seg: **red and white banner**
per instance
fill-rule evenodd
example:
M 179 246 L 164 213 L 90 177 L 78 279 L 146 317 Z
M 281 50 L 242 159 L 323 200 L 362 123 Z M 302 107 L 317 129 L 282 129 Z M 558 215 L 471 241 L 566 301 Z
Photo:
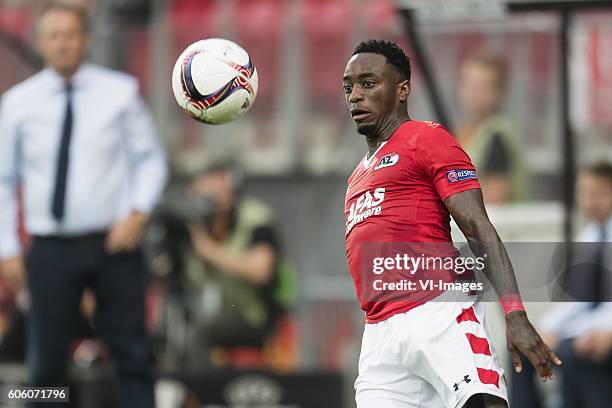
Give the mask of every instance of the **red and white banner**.
M 595 16 L 586 16 L 577 20 L 572 34 L 571 77 L 572 113 L 575 128 L 579 130 L 612 126 L 612 52 L 612 12 Z

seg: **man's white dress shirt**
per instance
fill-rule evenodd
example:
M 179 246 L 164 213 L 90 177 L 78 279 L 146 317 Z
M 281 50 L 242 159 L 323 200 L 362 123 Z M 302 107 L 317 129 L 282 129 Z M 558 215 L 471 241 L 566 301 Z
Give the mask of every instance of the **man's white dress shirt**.
M 7 258 L 21 253 L 17 229 L 17 200 L 16 187 L 19 181 L 22 186 L 26 229 L 29 233 L 39 235 L 75 235 L 104 230 L 133 210 L 150 213 L 161 195 L 167 176 L 165 156 L 156 134 L 151 116 L 139 94 L 137 81 L 131 76 L 91 64 L 83 64 L 72 79 L 72 96 L 73 124 L 70 146 L 64 219 L 58 223 L 53 217 L 51 211 L 60 140 L 66 107 L 65 81 L 54 70 L 47 68 L 8 90 L 0 99 L 0 258 Z
M 581 336 L 593 330 L 612 330 L 612 302 L 604 302 L 594 309 L 591 302 L 565 302 L 557 305 L 544 315 L 540 322 L 540 326 L 544 332 L 550 333 L 554 333 L 562 339 L 572 338 Z M 576 238 L 576 242 L 599 242 L 602 226 L 595 223 L 592 223 L 583 228 Z M 604 227 L 606 231 L 607 242 L 612 242 L 612 217 L 610 217 Z M 605 267 L 609 269 L 612 265 L 612 253 L 604 253 L 603 263 Z

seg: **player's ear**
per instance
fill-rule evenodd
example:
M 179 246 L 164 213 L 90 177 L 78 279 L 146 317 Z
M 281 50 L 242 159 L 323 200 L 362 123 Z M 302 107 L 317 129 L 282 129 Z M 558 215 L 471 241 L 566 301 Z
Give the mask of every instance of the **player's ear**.
M 404 80 L 398 84 L 399 90 L 399 99 L 401 103 L 405 103 L 407 100 L 411 90 L 410 80 Z

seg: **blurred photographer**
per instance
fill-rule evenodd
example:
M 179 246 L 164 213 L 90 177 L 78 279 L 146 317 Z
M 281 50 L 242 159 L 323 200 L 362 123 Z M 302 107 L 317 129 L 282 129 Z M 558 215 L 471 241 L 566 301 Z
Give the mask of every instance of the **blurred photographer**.
M 199 356 L 203 348 L 211 350 L 217 347 L 262 347 L 284 312 L 288 292 L 285 269 L 280 257 L 279 244 L 273 226 L 272 211 L 260 201 L 242 196 L 242 174 L 231 163 L 223 162 L 211 166 L 193 176 L 189 181 L 170 194 L 165 206 L 165 251 L 174 272 L 175 292 L 186 310 L 187 331 L 191 333 L 187 351 L 197 350 Z
M 466 151 L 477 169 L 485 203 L 490 204 L 500 204 L 523 201 L 526 195 L 528 180 L 519 142 L 510 118 L 502 111 L 507 89 L 507 70 L 505 62 L 501 56 L 488 50 L 480 50 L 468 56 L 461 67 L 458 94 L 463 112 L 461 123 L 457 131 L 457 140 Z

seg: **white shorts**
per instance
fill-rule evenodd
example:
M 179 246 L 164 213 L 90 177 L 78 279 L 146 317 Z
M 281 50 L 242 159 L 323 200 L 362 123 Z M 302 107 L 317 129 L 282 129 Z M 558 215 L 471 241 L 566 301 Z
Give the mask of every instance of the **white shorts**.
M 485 303 L 475 302 L 470 297 L 457 295 L 455 302 L 428 302 L 405 313 L 395 315 L 384 321 L 365 325 L 359 362 L 359 375 L 355 383 L 357 408 L 460 408 L 475 394 L 489 394 L 507 400 L 506 384 L 502 367 L 495 356 L 485 320 Z

